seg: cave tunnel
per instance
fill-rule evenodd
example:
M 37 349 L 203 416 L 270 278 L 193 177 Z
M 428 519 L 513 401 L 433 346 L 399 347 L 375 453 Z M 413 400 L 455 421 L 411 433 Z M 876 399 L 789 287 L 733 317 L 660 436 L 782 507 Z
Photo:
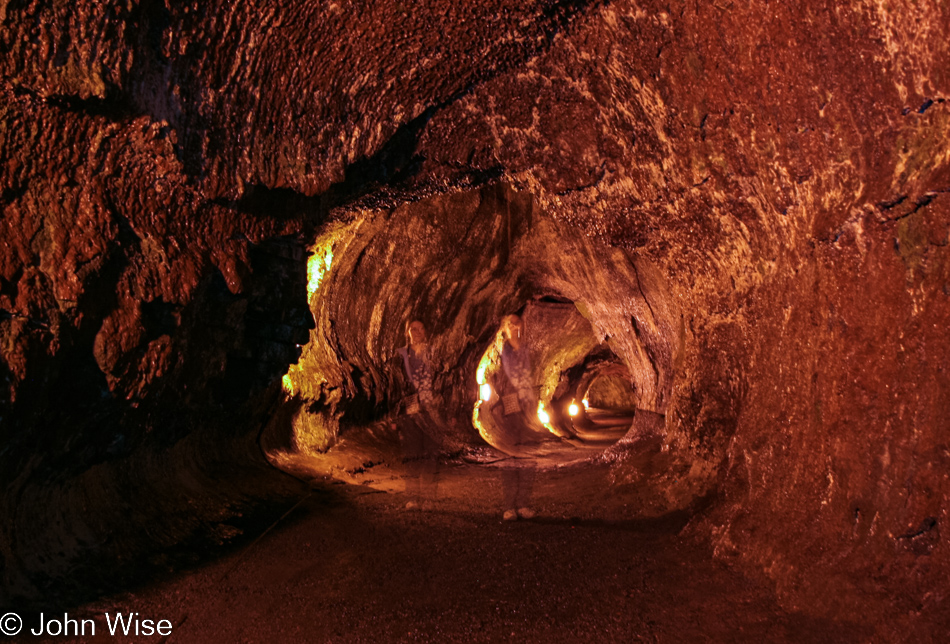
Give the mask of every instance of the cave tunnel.
M 262 441 L 272 462 L 308 464 L 322 472 L 366 470 L 353 460 L 381 465 L 400 461 L 399 422 L 406 415 L 400 401 L 408 392 L 398 348 L 406 343 L 405 324 L 417 319 L 428 332 L 434 368 L 433 388 L 441 410 L 435 433 L 445 452 L 473 458 L 488 445 L 501 452 L 485 459 L 522 451 L 512 445 L 511 423 L 526 423 L 534 455 L 561 453 L 561 460 L 576 460 L 606 448 L 628 434 L 636 408 L 626 392 L 639 391 L 644 411 L 656 413 L 667 395 L 675 317 L 659 279 L 639 281 L 637 264 L 624 254 L 578 236 L 550 221 L 532 196 L 499 182 L 485 188 L 434 197 L 393 209 L 365 213 L 347 222 L 335 222 L 319 234 L 308 258 L 308 294 L 315 325 L 299 359 L 282 378 L 285 404 L 264 431 Z M 524 322 L 533 402 L 515 417 L 506 410 L 497 384 L 501 374 L 502 320 L 516 310 Z M 582 415 L 586 420 L 601 415 L 601 422 L 589 421 L 579 432 L 568 410 L 583 382 L 606 408 Z M 607 406 L 620 413 L 607 423 Z
M 579 1 L 399 2 L 80 2 L 74 6 L 40 0 L 0 4 L 0 516 L 0 632 L 16 641 L 100 638 L 121 612 L 157 641 L 931 641 L 950 628 L 948 372 L 950 295 L 950 4 L 933 0 L 796 5 Z

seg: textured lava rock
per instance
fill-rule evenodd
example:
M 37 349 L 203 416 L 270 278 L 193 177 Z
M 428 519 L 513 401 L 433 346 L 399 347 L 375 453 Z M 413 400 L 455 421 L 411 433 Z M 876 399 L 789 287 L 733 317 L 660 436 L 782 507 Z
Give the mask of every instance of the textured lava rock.
M 6 579 L 62 574 L 69 561 L 98 548 L 116 521 L 104 508 L 146 493 L 153 471 L 134 464 L 164 458 L 172 482 L 197 467 L 172 451 L 179 445 L 208 444 L 219 463 L 233 462 L 279 401 L 277 383 L 309 331 L 302 248 L 338 247 L 314 305 L 315 330 L 302 358 L 319 378 L 291 371 L 291 404 L 310 406 L 312 448 L 326 447 L 344 428 L 374 421 L 398 393 L 389 363 L 406 319 L 419 316 L 433 331 L 445 368 L 437 382 L 458 417 L 475 395 L 469 376 L 502 315 L 547 292 L 585 305 L 596 338 L 606 339 L 636 383 L 641 430 L 660 434 L 698 495 L 716 490 L 716 502 L 702 522 L 722 555 L 771 580 L 786 604 L 833 617 L 872 605 L 886 640 L 926 631 L 945 605 L 948 446 L 945 428 L 948 300 L 950 6 L 933 0 L 825 5 L 545 2 L 528 9 L 501 1 L 462 7 L 440 3 L 186 3 L 58 3 L 0 3 L 0 158 L 0 418 L 4 518 L 0 541 Z M 35 534 L 76 541 L 75 493 L 103 521 L 61 559 L 41 562 L 22 546 Z M 22 509 L 54 484 L 69 492 L 50 496 L 42 511 Z M 127 534 L 128 553 L 163 540 Z M 90 483 L 93 469 L 116 491 L 100 495 Z M 629 481 L 622 456 L 616 456 L 617 482 Z M 143 485 L 117 486 L 121 470 Z

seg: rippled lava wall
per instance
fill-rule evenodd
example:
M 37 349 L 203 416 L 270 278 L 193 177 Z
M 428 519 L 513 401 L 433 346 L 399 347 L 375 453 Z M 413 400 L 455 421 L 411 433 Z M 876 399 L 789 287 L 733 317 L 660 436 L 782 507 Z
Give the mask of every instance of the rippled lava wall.
M 346 223 L 406 206 L 412 212 L 404 226 L 421 225 L 431 216 L 420 199 L 460 199 L 505 185 L 530 198 L 534 215 L 599 255 L 564 257 L 567 284 L 594 260 L 627 277 L 621 287 L 644 296 L 620 302 L 613 291 L 585 286 L 594 324 L 615 329 L 626 366 L 654 365 L 647 407 L 659 416 L 667 447 L 714 478 L 717 502 L 703 520 L 721 556 L 770 577 L 787 603 L 832 615 L 871 602 L 885 609 L 895 632 L 913 620 L 935 618 L 948 579 L 947 373 L 950 74 L 950 6 L 937 0 L 791 4 L 765 3 L 541 2 L 528 9 L 515 2 L 199 2 L 0 2 L 0 456 L 3 576 L 10 584 L 56 576 L 90 549 L 114 557 L 182 538 L 255 491 L 223 484 L 228 466 L 260 462 L 252 444 L 280 394 L 279 382 L 315 323 L 307 310 L 305 251 L 332 221 Z M 165 535 L 118 524 L 123 502 L 146 526 L 154 516 L 179 516 Z M 362 349 L 364 394 L 377 391 L 373 352 L 392 340 Z M 526 293 L 498 286 L 497 313 Z M 560 269 L 547 257 L 538 272 L 543 280 Z M 166 504 L 135 505 L 157 490 Z M 202 484 L 186 475 L 215 472 Z M 183 509 L 203 497 L 201 512 Z

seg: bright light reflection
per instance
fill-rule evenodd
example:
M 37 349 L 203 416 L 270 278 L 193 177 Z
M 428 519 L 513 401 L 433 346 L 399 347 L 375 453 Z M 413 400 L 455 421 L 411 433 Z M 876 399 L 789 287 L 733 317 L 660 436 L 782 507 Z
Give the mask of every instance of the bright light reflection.
M 582 401 L 582 403 L 585 409 L 589 409 L 589 403 L 588 399 L 584 398 Z
M 282 382 L 283 390 L 289 395 L 294 395 L 294 388 L 293 381 L 289 374 L 285 374 L 282 378 Z
M 491 438 L 488 433 L 480 418 L 480 408 L 483 403 L 480 399 L 476 403 L 473 409 L 472 422 L 474 426 L 478 431 L 483 440 L 488 444 L 493 445 Z
M 487 402 L 491 399 L 492 391 L 491 387 L 488 383 L 480 385 L 480 400 Z
M 539 419 L 541 423 L 547 426 L 550 422 L 550 418 L 549 414 L 545 410 L 543 402 L 539 402 L 537 414 Z
M 575 416 L 579 413 L 579 409 L 578 405 L 574 402 L 572 402 L 569 407 L 568 410 L 570 416 Z
M 313 253 L 308 260 L 308 282 L 307 289 L 309 298 L 312 299 L 314 295 L 319 288 L 325 275 L 330 269 L 333 257 L 332 248 L 329 244 L 323 249 L 315 249 Z

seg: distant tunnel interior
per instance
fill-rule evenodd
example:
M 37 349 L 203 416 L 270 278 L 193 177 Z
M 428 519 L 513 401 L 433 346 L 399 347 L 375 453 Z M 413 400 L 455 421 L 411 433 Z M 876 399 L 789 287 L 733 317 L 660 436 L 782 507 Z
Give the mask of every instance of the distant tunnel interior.
M 523 318 L 533 365 L 532 379 L 541 409 L 525 410 L 538 441 L 548 444 L 546 451 L 598 446 L 601 451 L 629 433 L 637 409 L 661 415 L 668 400 L 676 315 L 656 269 L 564 230 L 545 217 L 533 196 L 502 184 L 336 221 L 319 234 L 308 255 L 308 293 L 316 326 L 298 361 L 282 379 L 286 402 L 266 431 L 263 441 L 275 454 L 335 455 L 346 450 L 346 437 L 368 434 L 355 442 L 365 451 L 375 441 L 381 460 L 397 443 L 380 429 L 397 420 L 406 388 L 400 385 L 402 365 L 396 350 L 406 344 L 405 326 L 417 319 L 428 329 L 436 364 L 434 392 L 449 421 L 438 429 L 447 453 L 486 444 L 510 453 L 505 424 L 509 423 L 497 389 L 480 398 L 500 372 L 501 320 L 515 311 Z M 570 414 L 586 397 L 594 408 Z M 589 450 L 580 450 L 577 457 L 590 457 Z

